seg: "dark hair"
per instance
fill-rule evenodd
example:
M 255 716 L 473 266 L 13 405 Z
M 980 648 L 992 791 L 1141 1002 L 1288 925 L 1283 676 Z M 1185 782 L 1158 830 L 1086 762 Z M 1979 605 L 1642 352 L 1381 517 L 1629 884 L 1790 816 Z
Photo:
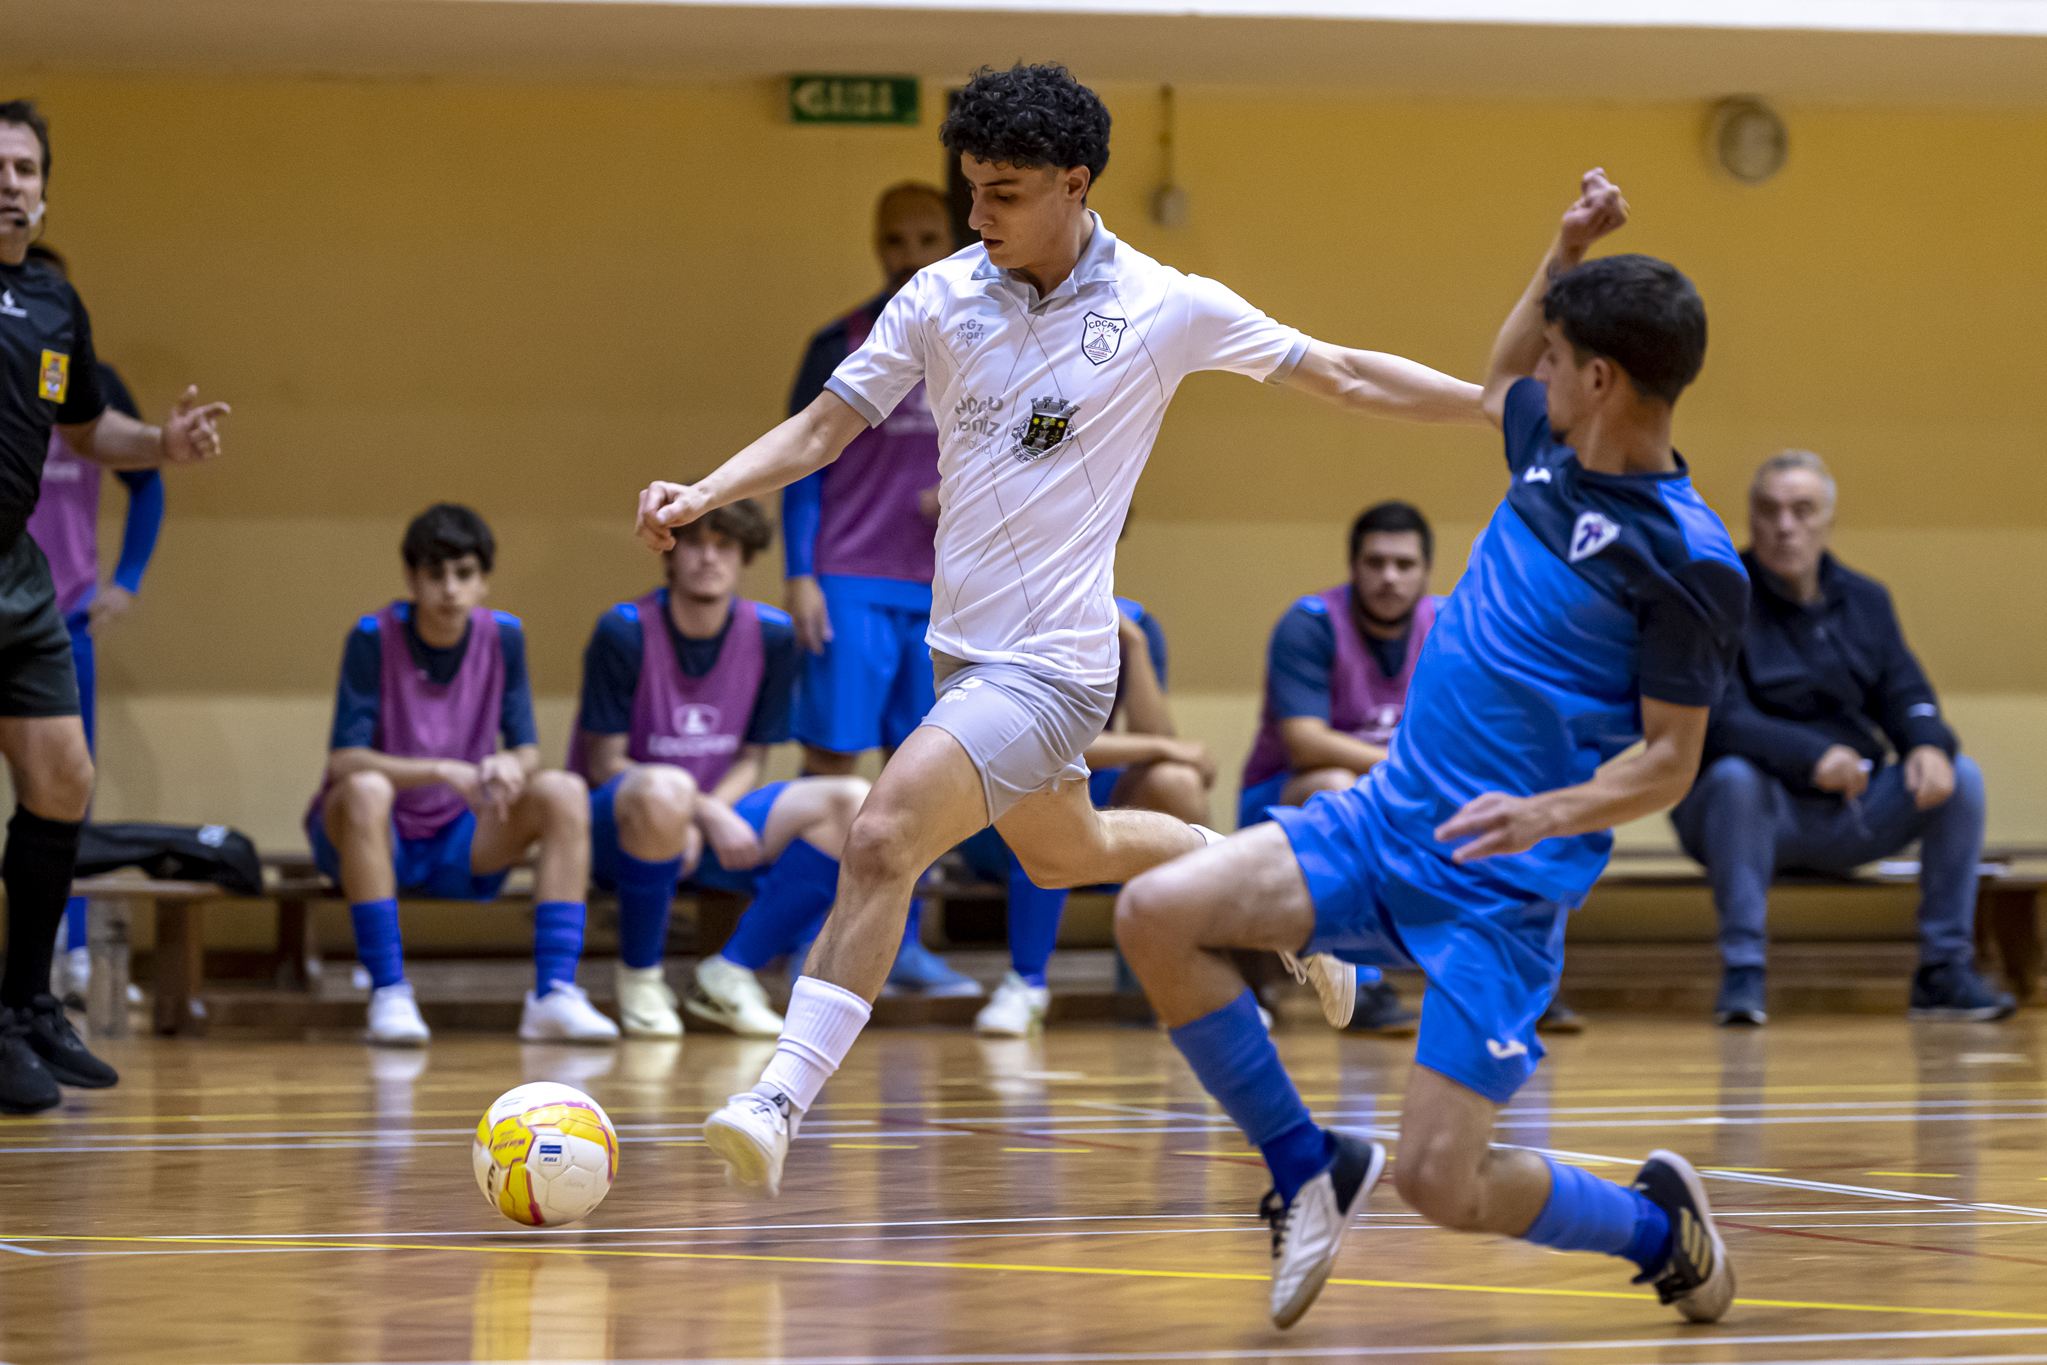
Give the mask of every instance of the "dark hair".
M 1086 166 L 1093 182 L 1103 175 L 1109 158 L 1110 114 L 1092 90 L 1078 83 L 1062 65 L 1017 65 L 1003 72 L 983 66 L 960 91 L 939 132 L 943 145 L 955 155 L 964 154 L 981 161 L 1030 168 L 1051 166 L 1059 169 Z
M 47 122 L 37 108 L 33 100 L 25 99 L 0 100 L 0 124 L 11 124 L 28 127 L 36 136 L 41 148 L 42 176 L 46 183 L 50 174 L 52 160 Z
M 744 562 L 749 562 L 770 544 L 773 532 L 772 525 L 758 504 L 753 499 L 743 499 L 716 509 L 690 526 L 679 528 L 677 534 L 682 535 L 696 528 L 727 537 L 740 545 Z
M 26 252 L 26 259 L 41 261 L 53 267 L 60 273 L 68 277 L 68 263 L 65 257 L 55 248 L 43 242 L 34 242 L 29 245 Z
M 481 516 L 468 507 L 450 503 L 436 503 L 414 518 L 407 528 L 400 548 L 404 561 L 409 570 L 435 567 L 473 554 L 486 574 L 492 571 L 496 547 L 493 534 Z
M 1364 510 L 1354 522 L 1349 533 L 1349 561 L 1355 563 L 1367 535 L 1377 533 L 1416 533 L 1420 539 L 1422 554 L 1425 563 L 1433 563 L 1433 535 L 1431 527 L 1419 510 L 1407 503 L 1399 501 L 1384 501 Z
M 1542 299 L 1545 321 L 1559 323 L 1582 363 L 1591 355 L 1605 357 L 1623 369 L 1638 394 L 1673 404 L 1700 371 L 1706 350 L 1707 330 L 1704 306 L 1690 280 L 1670 264 L 1645 255 L 1627 254 L 1594 259 L 1554 278 Z

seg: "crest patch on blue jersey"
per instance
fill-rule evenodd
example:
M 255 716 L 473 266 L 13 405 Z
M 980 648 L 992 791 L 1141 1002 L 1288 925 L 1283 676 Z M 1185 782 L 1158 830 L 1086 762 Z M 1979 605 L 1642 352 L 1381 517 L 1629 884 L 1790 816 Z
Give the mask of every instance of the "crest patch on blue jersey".
M 1569 562 L 1575 563 L 1601 551 L 1618 538 L 1621 529 L 1617 523 L 1597 511 L 1587 511 L 1578 518 L 1573 529 L 1568 556 Z

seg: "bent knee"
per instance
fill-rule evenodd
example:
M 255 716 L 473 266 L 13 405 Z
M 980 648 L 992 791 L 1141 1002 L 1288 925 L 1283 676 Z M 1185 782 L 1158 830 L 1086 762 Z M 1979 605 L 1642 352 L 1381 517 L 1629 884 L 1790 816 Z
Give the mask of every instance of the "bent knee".
M 878 812 L 863 808 L 852 820 L 842 855 L 842 864 L 850 875 L 884 883 L 913 881 L 924 870 L 920 865 L 919 842 L 908 821 L 898 814 Z
M 1117 943 L 1128 948 L 1141 948 L 1170 936 L 1177 919 L 1171 874 L 1164 868 L 1143 872 L 1125 884 L 1117 897 L 1114 913 L 1114 927 Z
M 1481 1209 L 1474 1173 L 1425 1153 L 1410 1156 L 1404 1149 L 1394 1169 L 1394 1184 L 1403 1201 L 1431 1222 L 1448 1229 L 1462 1231 L 1482 1231 Z
M 588 786 L 580 775 L 562 770 L 546 770 L 534 774 L 528 781 L 528 788 L 537 800 L 553 813 L 572 814 L 575 818 L 588 820 Z
M 1697 781 L 1712 796 L 1753 800 L 1761 797 L 1773 779 L 1749 759 L 1738 755 L 1724 755 L 1706 766 Z
M 327 809 L 331 817 L 348 824 L 379 823 L 388 820 L 396 793 L 395 785 L 382 773 L 371 771 L 357 771 L 335 781 L 327 799 Z
M 1074 855 L 1076 850 L 1066 849 L 1051 851 L 1035 850 L 1028 853 L 1012 846 L 1012 851 L 1026 874 L 1035 885 L 1047 890 L 1065 890 L 1099 881 L 1100 877 L 1090 873 L 1088 860 Z

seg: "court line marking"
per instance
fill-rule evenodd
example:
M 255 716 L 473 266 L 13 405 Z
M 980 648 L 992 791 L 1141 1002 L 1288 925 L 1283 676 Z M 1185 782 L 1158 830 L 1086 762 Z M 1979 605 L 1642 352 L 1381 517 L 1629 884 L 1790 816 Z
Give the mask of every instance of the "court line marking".
M 957 1261 L 926 1261 L 733 1253 L 696 1253 L 638 1250 L 629 1247 L 504 1245 L 477 1247 L 424 1244 L 344 1242 L 266 1242 L 273 1247 L 359 1251 L 448 1251 L 792 1264 L 1079 1275 L 1107 1277 L 1269 1283 L 1269 1275 L 1237 1272 L 1209 1272 L 1129 1267 L 1099 1267 Z M 1326 1284 L 1351 1287 L 1613 1300 L 1647 1303 L 1642 1293 L 1344 1278 L 1331 1277 Z M 1797 1301 L 1745 1298 L 1734 1301 L 1743 1306 L 1829 1311 L 1904 1314 L 2047 1322 L 2047 1312 Z M 214 1245 L 236 1247 L 248 1244 L 239 1238 L 166 1238 L 76 1234 L 40 1237 L 37 1241 L 140 1244 L 175 1241 L 184 1246 Z
M 1933 1331 L 1678 1337 L 1644 1339 L 1398 1346 L 1284 1347 L 1205 1351 L 1027 1354 L 929 1354 L 925 1355 L 721 1357 L 637 1361 L 633 1365 L 1055 1365 L 1059 1362 L 1114 1362 L 1227 1360 L 1267 1358 L 1310 1359 L 1416 1356 L 1631 1349 L 1712 1348 L 1745 1345 L 1794 1345 L 1857 1341 L 1938 1340 L 2039 1335 L 2047 1331 L 2041 1328 L 1992 1328 Z M 1795 1365 L 1848 1365 L 1845 1361 L 1805 1359 Z M 466 1362 L 412 1362 L 407 1365 L 476 1365 Z M 2015 1361 L 2022 1357 L 1998 1356 L 1969 1359 Z M 1925 1358 L 1951 1364 L 1956 1358 Z M 1887 1365 L 1906 1365 L 1893 1359 Z
M 0 1242 L 0 1251 L 5 1251 L 25 1256 L 37 1257 L 50 1255 L 51 1253 L 19 1246 L 4 1242 Z
M 1957 1179 L 1962 1177 L 1957 1173 L 1939 1173 L 1871 1170 L 1863 1172 L 1866 1176 L 1905 1178 L 1942 1178 Z

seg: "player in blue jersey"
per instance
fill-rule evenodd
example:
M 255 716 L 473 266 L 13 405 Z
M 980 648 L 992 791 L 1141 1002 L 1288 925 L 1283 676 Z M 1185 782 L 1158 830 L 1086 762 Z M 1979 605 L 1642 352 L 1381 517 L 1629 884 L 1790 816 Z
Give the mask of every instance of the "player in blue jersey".
M 1496 1112 L 1530 1076 L 1543 1051 L 1535 1026 L 1559 978 L 1565 922 L 1606 864 L 1613 825 L 1671 807 L 1694 780 L 1709 711 L 1734 663 L 1746 610 L 1748 581 L 1723 526 L 1694 490 L 1670 439 L 1673 403 L 1704 361 L 1706 315 L 1692 284 L 1671 265 L 1638 255 L 1582 262 L 1588 247 L 1627 218 L 1621 194 L 1595 169 L 1493 347 L 1483 406 L 1503 433 L 1511 484 L 1425 645 L 1391 753 L 1360 782 L 1131 880 L 1118 902 L 1118 943 L 1201 1082 L 1264 1154 L 1275 1184 L 1260 1208 L 1273 1227 L 1272 1320 L 1287 1327 L 1313 1302 L 1387 1157 L 1381 1145 L 1315 1125 L 1260 1025 L 1252 999 L 1221 949 L 1264 948 L 1306 956 L 1327 1010 L 1351 975 L 1345 960 L 1424 969 L 1429 979 L 1414 1068 L 1402 1107 L 1399 1194 L 1441 1226 L 1626 1257 L 1688 1320 L 1716 1321 L 1731 1304 L 1734 1282 L 1700 1179 L 1683 1157 L 1657 1150 L 1626 1188 L 1523 1148 L 1489 1148 Z

